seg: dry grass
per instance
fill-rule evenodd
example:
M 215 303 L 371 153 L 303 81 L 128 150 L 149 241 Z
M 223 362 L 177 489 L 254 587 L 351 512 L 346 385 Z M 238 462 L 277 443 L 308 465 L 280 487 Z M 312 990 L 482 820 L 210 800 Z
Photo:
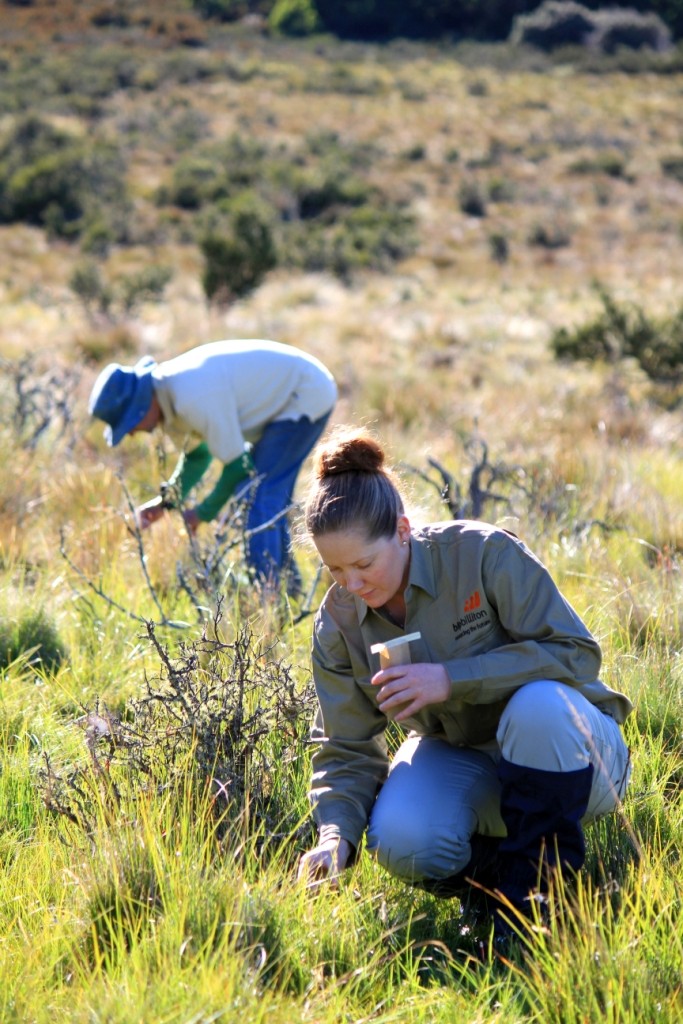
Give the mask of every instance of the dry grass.
M 462 440 L 478 428 L 496 455 L 512 463 L 543 463 L 559 479 L 580 487 L 598 471 L 604 490 L 594 503 L 611 511 L 660 509 L 652 533 L 680 535 L 676 501 L 654 499 L 660 479 L 635 471 L 636 462 L 665 463 L 681 436 L 680 417 L 653 403 L 651 389 L 637 369 L 558 365 L 548 349 L 551 330 L 591 317 L 598 301 L 592 286 L 596 278 L 620 300 L 635 300 L 653 313 L 672 311 L 681 299 L 676 269 L 683 254 L 683 183 L 663 174 L 660 160 L 681 145 L 680 75 L 587 74 L 565 64 L 536 73 L 483 47 L 479 66 L 472 68 L 472 53 L 399 43 L 384 48 L 322 41 L 291 44 L 243 27 L 211 29 L 211 49 L 189 48 L 137 4 L 117 4 L 127 24 L 96 29 L 92 18 L 103 4 L 59 2 L 4 7 L 2 36 L 15 55 L 34 51 L 77 64 L 80 54 L 126 41 L 141 82 L 155 85 L 170 49 L 188 72 L 167 76 L 162 87 L 121 88 L 101 99 L 94 122 L 65 110 L 48 115 L 72 130 L 117 138 L 126 149 L 128 184 L 136 206 L 136 223 L 158 230 L 157 188 L 168 183 L 177 154 L 172 127 L 181 115 L 202 124 L 203 137 L 219 140 L 233 133 L 296 149 L 312 132 L 336 132 L 346 144 L 372 143 L 376 153 L 368 175 L 387 193 L 408 202 L 418 220 L 419 249 L 390 275 L 367 273 L 344 285 L 329 275 L 274 271 L 257 292 L 227 308 L 209 307 L 201 294 L 201 258 L 195 245 L 177 242 L 171 229 L 153 243 L 112 249 L 104 264 L 109 278 L 139 270 L 151 261 L 174 268 L 163 304 L 150 304 L 120 325 L 92 325 L 69 289 L 69 278 L 81 256 L 76 246 L 49 241 L 38 228 L 0 226 L 2 252 L 0 352 L 11 359 L 38 346 L 68 364 L 85 364 L 77 400 L 83 426 L 87 390 L 99 363 L 149 352 L 160 358 L 201 342 L 225 336 L 267 336 L 302 346 L 327 361 L 342 388 L 336 420 L 375 423 L 398 458 L 418 463 L 430 454 L 457 471 L 462 465 Z M 140 449 L 107 453 L 94 426 L 79 441 L 73 457 L 92 481 L 105 465 L 122 467 L 142 487 L 154 487 L 152 464 L 140 468 Z M 84 483 L 72 474 L 56 488 L 46 487 L 57 522 L 81 504 Z M 571 167 L 607 153 L 621 156 L 624 173 L 575 172 Z M 463 183 L 474 183 L 485 199 L 486 216 L 467 216 L 457 198 Z M 566 232 L 568 244 L 559 248 L 530 244 L 539 227 Z M 500 264 L 491 257 L 492 234 L 507 238 L 510 258 Z M 188 16 L 181 3 L 163 5 L 169 27 Z M 11 500 L 3 512 L 11 534 Z

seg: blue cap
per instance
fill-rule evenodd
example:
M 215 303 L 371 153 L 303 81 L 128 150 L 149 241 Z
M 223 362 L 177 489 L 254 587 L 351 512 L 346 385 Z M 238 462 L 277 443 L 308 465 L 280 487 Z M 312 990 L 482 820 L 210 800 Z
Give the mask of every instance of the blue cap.
M 90 414 L 107 423 L 104 436 L 110 446 L 117 446 L 123 438 L 141 422 L 150 408 L 153 396 L 152 372 L 156 365 L 155 359 L 145 355 L 134 367 L 125 367 L 116 363 L 108 365 L 99 375 L 92 389 L 88 406 Z

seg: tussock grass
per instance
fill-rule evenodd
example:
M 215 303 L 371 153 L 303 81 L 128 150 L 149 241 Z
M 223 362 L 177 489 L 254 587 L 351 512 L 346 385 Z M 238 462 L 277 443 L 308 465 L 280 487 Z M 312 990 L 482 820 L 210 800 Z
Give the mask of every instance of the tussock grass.
M 78 763 L 88 779 L 89 754 L 76 720 L 100 703 L 120 715 L 160 668 L 143 628 L 87 592 L 54 549 L 29 571 L 14 558 L 3 562 L 4 580 L 24 578 L 23 593 L 50 592 L 69 654 L 56 676 L 43 675 L 21 658 L 6 670 L 0 684 L 0 812 L 3 818 L 0 867 L 4 940 L 0 949 L 1 1011 L 5 1020 L 92 1020 L 94 1014 L 112 1021 L 214 1019 L 240 1014 L 248 1020 L 435 1022 L 463 1019 L 490 1022 L 679 1019 L 683 954 L 680 938 L 681 761 L 680 586 L 675 538 L 678 484 L 675 458 L 665 448 L 646 455 L 614 448 L 587 435 L 584 452 L 536 448 L 532 459 L 557 479 L 540 492 L 555 502 L 543 517 L 533 499 L 517 511 L 516 530 L 534 545 L 604 644 L 606 681 L 630 694 L 637 708 L 625 731 L 632 750 L 633 777 L 623 811 L 588 829 L 588 861 L 576 884 L 556 894 L 558 913 L 547 932 L 521 925 L 519 947 L 502 960 L 491 953 L 488 927 L 455 901 L 439 901 L 388 878 L 364 853 L 335 892 L 324 886 L 309 893 L 293 879 L 296 850 L 304 848 L 307 751 L 278 765 L 274 778 L 278 802 L 302 813 L 300 837 L 277 854 L 262 829 L 228 810 L 217 833 L 209 794 L 196 785 L 191 769 L 179 787 L 132 787 L 117 810 L 93 775 L 94 827 L 86 831 L 44 807 L 38 778 L 46 753 L 63 773 Z M 71 554 L 85 573 L 125 607 L 149 615 L 149 594 L 135 544 L 125 530 L 126 500 L 121 481 L 102 460 L 108 455 L 97 441 L 82 464 L 64 476 L 65 491 L 48 504 L 42 523 L 53 535 L 66 517 Z M 279 619 L 247 594 L 226 604 L 225 638 L 249 623 L 287 658 L 302 686 L 307 683 L 310 620 Z M 169 612 L 191 621 L 184 639 L 199 635 L 168 563 L 187 558 L 187 542 L 172 519 L 148 541 L 148 570 Z M 123 458 L 133 486 L 155 468 L 155 459 L 142 444 Z M 446 514 L 434 490 L 407 473 L 412 497 L 426 515 Z M 450 470 L 467 481 L 466 434 L 455 432 L 447 449 Z M 39 448 L 26 461 L 28 477 L 45 471 L 45 456 Z M 312 581 L 317 566 L 309 549 L 298 552 L 306 577 Z M 397 426 L 395 456 L 406 450 L 404 428 Z M 641 535 L 656 504 L 661 509 L 647 536 Z M 615 504 L 615 496 L 627 483 L 630 500 Z M 173 631 L 162 635 L 174 651 L 179 638 Z

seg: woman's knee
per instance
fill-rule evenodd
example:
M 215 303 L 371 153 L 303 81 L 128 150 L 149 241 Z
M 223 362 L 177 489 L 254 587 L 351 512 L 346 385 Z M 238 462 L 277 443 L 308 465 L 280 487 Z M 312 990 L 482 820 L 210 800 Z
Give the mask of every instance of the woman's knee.
M 467 865 L 470 855 L 469 837 L 478 829 L 495 827 L 492 806 L 498 807 L 499 785 L 493 760 L 478 751 L 458 750 L 436 737 L 411 737 L 404 742 L 393 761 L 388 778 L 381 789 L 371 813 L 367 836 L 367 848 L 387 870 L 400 877 L 410 879 L 447 877 L 460 871 Z
M 367 848 L 380 865 L 395 876 L 411 881 L 444 878 L 463 870 L 469 862 L 471 853 L 469 835 L 465 832 L 461 835 L 447 834 L 438 825 L 432 826 L 401 815 L 388 818 L 372 814 L 367 833 Z
M 501 717 L 497 734 L 498 742 L 503 758 L 516 764 L 551 771 L 575 770 L 589 764 L 590 730 L 581 713 L 582 696 L 564 684 L 552 681 L 538 681 L 521 687 L 510 699 Z

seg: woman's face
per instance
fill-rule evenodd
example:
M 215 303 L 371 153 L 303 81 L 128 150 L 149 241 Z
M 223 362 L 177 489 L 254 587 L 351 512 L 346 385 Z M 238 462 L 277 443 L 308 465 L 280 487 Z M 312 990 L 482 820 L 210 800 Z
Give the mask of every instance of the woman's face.
M 399 516 L 396 533 L 392 537 L 369 540 L 363 528 L 336 531 L 312 538 L 324 563 L 337 583 L 351 593 L 362 598 L 371 608 L 380 608 L 405 589 L 410 557 L 410 527 L 406 516 Z

